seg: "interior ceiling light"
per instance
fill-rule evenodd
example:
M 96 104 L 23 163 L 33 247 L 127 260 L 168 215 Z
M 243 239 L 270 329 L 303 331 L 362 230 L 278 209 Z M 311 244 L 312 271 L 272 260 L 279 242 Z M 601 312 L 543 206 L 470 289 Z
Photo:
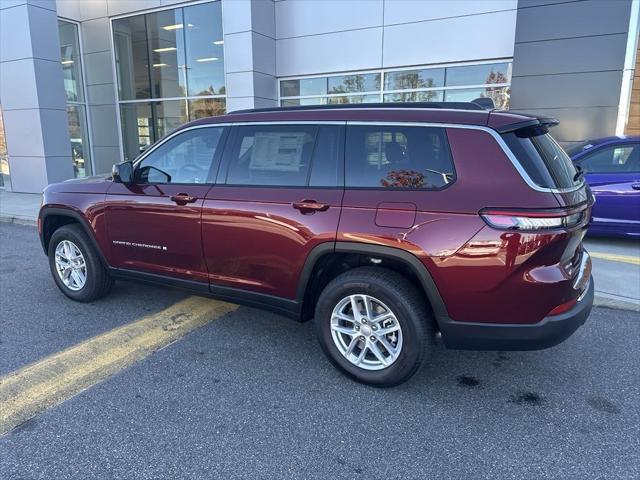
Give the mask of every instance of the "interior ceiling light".
M 222 40 L 216 40 L 218 41 L 214 41 L 213 44 L 216 45 L 223 45 L 224 43 L 224 41 Z
M 153 51 L 158 53 L 174 51 L 178 49 L 175 47 L 165 47 L 163 48 L 158 48 L 153 50 Z
M 217 57 L 205 57 L 207 58 L 202 58 L 196 59 L 196 62 L 201 62 L 199 63 L 205 62 L 216 61 L 220 59 Z
M 176 24 L 164 26 L 162 28 L 165 30 L 169 31 L 174 30 L 181 29 L 185 26 L 181 23 L 180 24 Z M 188 25 L 187 23 L 187 27 L 193 27 L 194 25 L 189 23 Z
M 158 64 L 153 64 L 154 69 L 155 68 L 158 68 L 168 66 L 168 64 L 164 63 L 156 63 Z

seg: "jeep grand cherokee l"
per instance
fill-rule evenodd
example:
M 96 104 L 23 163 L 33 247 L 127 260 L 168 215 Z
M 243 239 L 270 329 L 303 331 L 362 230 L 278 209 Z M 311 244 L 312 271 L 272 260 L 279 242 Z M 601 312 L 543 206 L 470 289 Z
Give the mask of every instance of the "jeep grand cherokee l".
M 588 317 L 594 296 L 590 257 L 581 244 L 590 218 L 592 197 L 581 176 L 548 131 L 555 121 L 513 113 L 484 110 L 473 104 L 380 104 L 376 105 L 279 108 L 239 112 L 189 123 L 163 138 L 134 161 L 117 164 L 112 175 L 64 182 L 47 187 L 39 217 L 39 233 L 55 282 L 65 295 L 77 301 L 92 301 L 108 293 L 115 279 L 124 278 L 172 285 L 240 304 L 264 308 L 302 321 L 313 319 L 318 340 L 330 360 L 347 375 L 374 386 L 398 385 L 416 372 L 431 349 L 437 331 L 447 347 L 467 349 L 541 349 L 557 344 L 571 335 Z

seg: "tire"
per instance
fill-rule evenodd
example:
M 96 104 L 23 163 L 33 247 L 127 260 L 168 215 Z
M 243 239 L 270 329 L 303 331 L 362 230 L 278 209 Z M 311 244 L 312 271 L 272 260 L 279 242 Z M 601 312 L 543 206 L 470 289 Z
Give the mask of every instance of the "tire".
M 58 287 L 67 297 L 80 302 L 90 302 L 105 296 L 110 290 L 114 283 L 93 245 L 81 226 L 76 224 L 62 226 L 54 232 L 49 242 L 48 253 L 50 270 Z M 67 285 L 58 271 L 56 260 L 56 251 L 60 245 L 62 255 L 65 255 L 65 244 L 74 253 L 76 248 L 82 256 L 82 260 L 77 262 L 84 260 L 84 268 L 80 273 L 84 272 L 85 280 L 81 287 L 72 278 L 73 285 Z
M 404 275 L 379 267 L 359 267 L 343 273 L 330 282 L 323 290 L 316 305 L 314 327 L 322 349 L 336 367 L 355 380 L 376 387 L 391 387 L 405 382 L 417 372 L 434 347 L 434 319 L 424 295 Z M 369 296 L 372 315 L 365 315 L 369 320 L 367 324 L 341 319 L 355 317 L 352 299 L 354 297 L 359 311 L 365 312 L 364 298 L 357 295 Z M 396 318 L 384 322 L 376 321 L 387 309 Z M 397 326 L 401 328 L 396 332 L 395 343 L 393 333 L 380 335 L 381 329 L 388 330 Z M 384 363 L 369 349 L 377 346 L 378 352 L 389 363 Z M 350 352 L 351 342 L 356 336 L 359 341 Z M 385 345 L 396 348 L 395 360 L 391 349 L 384 349 Z M 345 334 L 336 330 L 344 327 L 351 332 Z M 373 332 L 374 325 L 378 325 L 377 332 Z

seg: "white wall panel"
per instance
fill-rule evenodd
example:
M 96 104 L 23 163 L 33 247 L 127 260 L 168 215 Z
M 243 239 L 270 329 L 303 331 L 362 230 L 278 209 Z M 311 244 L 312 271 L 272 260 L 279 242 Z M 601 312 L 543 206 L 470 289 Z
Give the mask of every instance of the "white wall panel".
M 112 65 L 112 55 L 110 51 L 105 52 L 91 53 L 84 55 L 84 64 L 86 75 L 86 83 L 90 85 L 95 84 L 99 84 L 112 83 L 114 80 Z
M 160 0 L 108 0 L 107 7 L 109 16 L 132 13 L 133 12 L 160 7 Z
M 107 17 L 86 21 L 81 24 L 83 43 L 83 49 L 84 53 L 91 53 L 110 50 L 111 45 L 109 21 Z
M 28 7 L 15 7 L 17 8 L 3 9 L 0 14 L 0 61 L 3 62 L 32 57 L 31 40 L 31 35 L 29 31 L 29 20 Z
M 115 105 L 104 105 L 96 106 L 90 105 L 89 110 L 90 120 L 93 126 L 93 142 L 94 146 L 114 146 L 118 145 L 119 141 L 117 129 L 117 115 Z
M 59 61 L 51 61 L 47 60 L 33 59 L 35 75 L 35 79 L 38 91 L 39 108 L 52 109 L 66 109 L 66 100 L 64 87 L 64 83 L 57 79 L 62 79 L 63 75 L 62 66 Z
M 251 30 L 251 4 L 250 0 L 222 0 L 222 9 L 223 31 L 225 35 L 240 32 L 245 32 Z
M 252 37 L 252 32 L 249 31 L 241 33 L 224 34 L 225 72 L 236 72 L 253 70 Z
M 88 85 L 87 90 L 88 102 L 92 105 L 114 105 L 116 101 L 115 94 L 114 85 L 115 84 L 111 83 L 104 84 Z
M 36 58 L 58 61 L 60 60 L 60 48 L 56 10 L 48 10 L 41 8 L 29 6 L 29 28 L 31 32 L 31 41 L 33 56 Z
M 4 123 L 9 156 L 45 157 L 54 156 L 70 156 L 70 146 L 68 134 L 68 127 L 66 110 L 30 109 L 26 110 L 15 110 L 3 111 Z
M 277 100 L 278 96 L 277 92 L 278 84 L 277 80 L 274 76 L 268 75 L 258 72 L 253 72 L 253 85 L 254 95 L 261 98 Z
M 73 165 L 68 154 L 65 156 L 48 156 L 46 160 L 46 170 L 49 183 L 55 183 L 70 179 L 74 177 Z M 12 183 L 13 181 L 13 175 L 12 177 Z
M 115 146 L 111 147 L 107 147 L 93 146 L 93 161 L 96 172 L 109 172 L 113 164 L 117 163 L 123 160 L 121 157 L 120 148 Z
M 276 71 L 276 41 L 273 39 L 252 31 L 253 64 L 253 70 L 266 74 L 275 75 Z
M 38 108 L 37 86 L 36 82 L 33 59 L 23 59 L 3 63 L 0 67 L 0 97 L 2 100 L 2 107 L 3 111 L 18 109 L 27 109 Z M 17 77 L 20 81 L 14 81 Z
M 385 1 L 384 20 L 385 25 L 404 23 L 445 18 L 480 14 L 490 12 L 509 10 L 515 10 L 517 7 L 517 0 L 431 0 L 427 1 L 405 0 L 390 0 Z
M 48 185 L 47 176 L 47 171 L 46 164 L 47 160 L 43 157 L 23 157 L 9 156 L 9 166 L 11 177 L 11 187 L 13 192 L 27 192 L 31 193 L 40 192 Z
M 253 82 L 253 71 L 244 71 L 242 72 L 232 72 L 226 74 L 227 94 L 228 97 L 248 97 L 253 96 L 254 87 Z
M 58 16 L 73 20 L 79 21 L 81 19 L 80 8 L 80 2 L 77 0 L 57 0 L 56 5 L 57 12 Z
M 381 26 L 383 22 L 383 0 L 327 0 L 319 1 L 315 0 L 305 1 L 288 0 L 275 3 L 276 18 L 276 39 L 310 35 Z M 411 2 L 416 4 L 421 2 Z
M 384 67 L 427 64 L 508 57 L 513 55 L 514 46 L 516 11 L 506 11 L 496 13 L 447 19 L 385 27 L 384 42 Z
M 244 97 L 230 98 L 228 97 L 226 102 L 227 112 L 230 112 L 238 110 L 249 109 L 254 108 L 255 103 L 254 102 L 254 97 Z
M 252 30 L 275 39 L 276 29 L 274 7 L 272 0 L 253 0 L 251 14 Z
M 40 118 L 45 155 L 48 157 L 61 157 L 66 156 L 69 161 L 69 166 L 73 165 L 70 160 L 71 151 L 68 127 L 68 118 L 66 109 L 62 110 L 40 109 Z M 70 175 L 65 177 L 66 179 L 74 177 L 71 171 Z
M 20 157 L 45 157 L 45 151 L 43 141 L 39 109 L 25 109 L 23 110 L 3 110 L 3 117 L 7 147 L 9 153 L 9 157 L 15 156 Z M 24 140 L 29 138 L 29 142 Z
M 107 5 L 107 0 L 79 0 L 79 5 L 81 20 L 85 20 L 99 18 L 108 16 Z
M 382 27 L 370 29 L 358 30 L 280 40 L 277 40 L 277 76 L 286 76 L 333 72 L 377 68 L 381 67 L 382 43 Z

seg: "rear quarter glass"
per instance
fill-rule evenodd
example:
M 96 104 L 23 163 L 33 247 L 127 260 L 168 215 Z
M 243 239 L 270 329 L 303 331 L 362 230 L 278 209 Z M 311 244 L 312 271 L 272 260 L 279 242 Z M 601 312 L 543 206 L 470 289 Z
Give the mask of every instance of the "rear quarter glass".
M 576 170 L 570 158 L 559 144 L 551 137 L 546 126 L 537 126 L 524 128 L 503 134 L 503 138 L 524 169 L 535 184 L 542 188 L 561 189 L 570 189 L 576 187 L 583 181 L 579 178 L 576 179 Z

